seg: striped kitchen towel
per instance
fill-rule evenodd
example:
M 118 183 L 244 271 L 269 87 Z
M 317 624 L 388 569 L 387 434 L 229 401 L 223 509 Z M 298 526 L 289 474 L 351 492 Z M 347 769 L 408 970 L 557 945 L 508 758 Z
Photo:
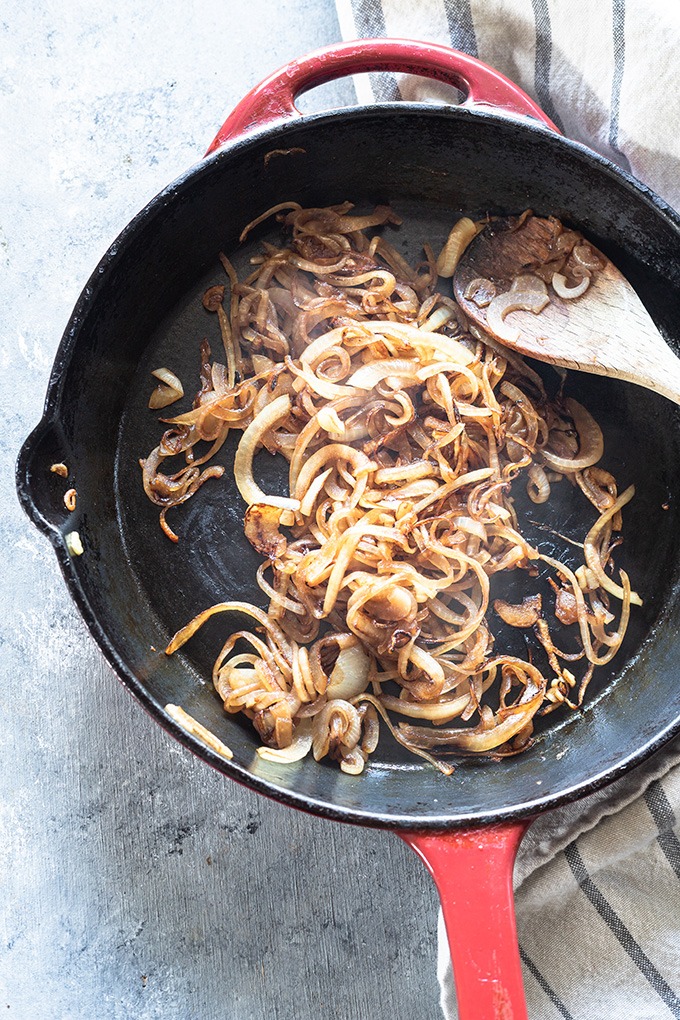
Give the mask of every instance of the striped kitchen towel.
M 336 0 L 341 30 L 345 39 L 380 36 L 411 38 L 447 44 L 481 59 L 507 76 L 531 95 L 564 133 L 610 158 L 649 186 L 676 208 L 680 206 L 680 5 L 676 0 L 433 0 Z M 446 92 L 440 84 L 425 79 L 384 73 L 356 79 L 359 102 L 390 101 L 402 98 L 414 101 L 440 100 Z
M 536 820 L 524 840 L 515 871 L 519 936 L 530 1020 L 663 1020 L 680 1015 L 680 741 L 675 741 L 643 766 L 605 790 Z M 383 36 L 418 39 L 452 45 L 497 68 L 532 96 L 566 135 L 598 151 L 647 184 L 676 209 L 680 204 L 680 0 L 384 0 L 335 0 L 344 39 Z M 382 73 L 355 79 L 360 103 L 400 100 L 447 101 L 447 88 L 426 79 Z M 445 932 L 440 914 L 438 971 L 444 1016 L 456 1017 L 455 997 Z

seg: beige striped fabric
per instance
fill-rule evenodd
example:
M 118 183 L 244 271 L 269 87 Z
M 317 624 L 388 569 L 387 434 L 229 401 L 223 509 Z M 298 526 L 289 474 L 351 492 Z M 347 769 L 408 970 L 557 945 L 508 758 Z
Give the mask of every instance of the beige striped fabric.
M 621 165 L 677 209 L 680 205 L 680 2 L 674 0 L 430 0 L 336 0 L 341 30 L 345 39 L 387 35 L 444 43 L 478 57 L 512 79 L 536 100 L 568 137 L 580 141 Z M 356 80 L 359 102 L 396 99 L 427 100 L 442 98 L 441 87 L 424 79 L 373 74 L 368 81 Z
M 680 741 L 676 741 L 628 776 L 587 799 L 543 816 L 533 824 L 521 848 L 515 874 L 519 937 L 530 1020 L 680 1020 Z M 680 0 L 387 0 L 336 0 L 343 39 L 388 36 L 445 43 L 479 58 L 511 78 L 536 100 L 567 136 L 586 144 L 637 177 L 676 209 L 680 209 Z M 356 78 L 357 99 L 363 103 L 400 100 L 448 102 L 450 93 L 437 83 L 415 77 L 377 74 Z M 447 943 L 440 914 L 438 972 L 444 1017 L 456 1017 L 455 996 Z

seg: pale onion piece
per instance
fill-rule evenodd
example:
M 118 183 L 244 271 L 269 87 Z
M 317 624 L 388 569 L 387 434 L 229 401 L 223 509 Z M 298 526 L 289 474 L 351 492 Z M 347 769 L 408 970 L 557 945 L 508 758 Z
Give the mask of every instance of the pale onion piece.
M 270 606 L 277 606 L 297 615 L 304 616 L 306 611 L 305 608 L 293 600 L 288 598 L 277 591 L 266 579 L 264 575 L 268 566 L 267 559 L 260 564 L 256 574 L 256 580 L 259 587 L 268 597 L 270 601 Z
M 369 429 L 364 425 L 355 425 L 357 426 L 345 427 L 340 432 L 328 431 L 328 439 L 335 443 L 352 443 L 369 435 Z M 389 416 L 385 417 L 389 422 Z
M 345 326 L 335 327 L 326 333 L 313 340 L 304 350 L 300 356 L 300 362 L 305 365 L 310 366 L 316 363 L 328 349 L 335 346 L 342 345 L 343 339 L 352 332 Z
M 541 457 L 552 468 L 563 473 L 571 473 L 596 464 L 601 458 L 604 452 L 604 442 L 601 429 L 595 420 L 584 407 L 572 398 L 566 398 L 565 405 L 574 423 L 579 439 L 579 454 L 573 458 L 566 458 L 553 453 L 545 449 L 541 449 Z
M 419 328 L 428 331 L 435 331 L 439 329 L 450 321 L 455 318 L 455 312 L 451 309 L 444 306 L 438 308 L 423 322 Z
M 289 764 L 303 759 L 310 752 L 312 745 L 312 718 L 302 718 L 295 726 L 292 742 L 286 748 L 274 748 L 263 746 L 256 749 L 258 755 L 266 761 Z
M 252 353 L 251 358 L 254 373 L 258 375 L 262 373 L 271 371 L 276 367 L 276 363 L 270 358 L 260 354 Z
M 273 206 L 251 221 L 244 227 L 239 237 L 240 243 L 243 243 L 250 231 L 271 216 L 281 211 L 299 211 L 301 208 L 300 203 L 289 201 L 283 202 Z
M 304 516 L 310 516 L 314 507 L 316 500 L 326 481 L 333 471 L 333 465 L 315 477 L 309 485 L 300 503 L 300 513 Z
M 547 502 L 550 496 L 551 490 L 550 482 L 543 467 L 538 464 L 532 464 L 528 471 L 527 493 L 532 502 L 536 504 L 541 504 Z
M 521 731 L 529 723 L 540 707 L 544 697 L 544 686 L 530 699 L 506 710 L 501 721 L 488 728 L 481 723 L 475 727 L 456 729 L 426 730 L 416 727 L 402 726 L 402 733 L 415 740 L 422 736 L 428 739 L 428 747 L 443 747 L 476 753 L 485 753 L 507 742 Z
M 377 505 L 388 507 L 396 506 L 398 512 L 401 501 L 428 495 L 438 491 L 441 486 L 441 482 L 434 478 L 422 478 L 386 491 L 380 490 L 371 490 L 371 497 L 378 500 Z
M 485 526 L 479 521 L 467 516 L 458 516 L 453 518 L 452 525 L 459 530 L 478 538 L 483 542 L 487 542 L 487 532 Z
M 477 232 L 477 224 L 467 217 L 462 217 L 453 227 L 437 259 L 436 267 L 438 275 L 443 278 L 451 278 L 463 253 Z
M 148 403 L 149 408 L 154 410 L 163 408 L 175 402 L 184 396 L 184 390 L 181 382 L 177 376 L 165 367 L 161 367 L 152 371 L 151 374 L 159 380 L 159 385 L 153 390 Z
M 284 394 L 265 406 L 256 416 L 243 433 L 236 452 L 234 463 L 234 477 L 241 496 L 248 505 L 259 503 L 291 510 L 300 510 L 300 501 L 292 498 L 267 495 L 253 479 L 253 458 L 258 445 L 265 434 L 289 414 L 291 407 L 290 395 Z
M 567 278 L 562 274 L 557 273 L 553 274 L 551 283 L 557 295 L 564 300 L 571 300 L 582 296 L 588 288 L 590 284 L 590 279 L 587 275 L 582 279 L 580 283 L 572 287 L 567 286 Z
M 287 358 L 287 365 L 290 370 L 297 378 L 295 388 L 298 392 L 304 389 L 304 383 L 315 392 L 325 399 L 330 400 L 340 397 L 356 395 L 351 385 L 336 384 L 318 377 L 307 367 L 303 364 L 297 365 Z
M 416 645 L 413 645 L 409 657 L 414 666 L 428 675 L 435 686 L 443 685 L 445 681 L 444 671 L 439 661 L 428 652 Z
M 331 673 L 326 691 L 328 699 L 342 699 L 347 701 L 363 693 L 368 685 L 370 661 L 360 644 L 356 644 L 341 650 Z
M 595 591 L 599 588 L 599 583 L 593 571 L 583 563 L 574 573 L 580 587 L 582 591 L 588 592 Z
M 399 482 L 413 481 L 417 479 L 428 478 L 435 474 L 436 468 L 432 463 L 424 460 L 417 460 L 409 463 L 392 467 L 378 469 L 373 476 L 373 480 L 377 485 L 389 484 Z
M 65 536 L 65 542 L 68 550 L 71 555 L 76 555 L 78 556 L 83 554 L 84 550 L 80 536 L 78 531 L 67 532 Z
M 527 290 L 523 291 L 511 290 L 503 294 L 496 296 L 489 305 L 486 312 L 487 326 L 496 337 L 508 343 L 516 343 L 520 337 L 520 330 L 505 323 L 505 317 L 511 312 L 520 310 L 529 311 L 535 314 L 540 313 L 549 302 L 548 294 Z
M 176 375 L 168 369 L 163 367 L 151 371 L 151 374 L 161 382 L 173 389 L 177 390 L 181 396 L 184 394 L 182 383 Z
M 340 769 L 345 773 L 351 775 L 360 775 L 363 771 L 365 764 L 365 759 L 360 749 L 357 747 L 345 755 L 340 760 Z
M 622 493 L 611 507 L 600 516 L 587 535 L 584 544 L 584 554 L 587 565 L 597 579 L 601 587 L 622 601 L 624 597 L 624 588 L 615 583 L 608 574 L 604 571 L 597 546 L 598 539 L 603 528 L 635 495 L 635 488 L 632 484 Z M 636 592 L 630 592 L 630 604 L 643 605 L 642 600 Z
M 414 384 L 417 379 L 418 363 L 410 359 L 381 359 L 365 364 L 355 371 L 347 381 L 347 385 L 361 389 L 370 390 L 379 382 L 388 377 L 404 376 L 413 378 Z
M 361 323 L 362 331 L 379 335 L 387 338 L 394 337 L 419 350 L 425 349 L 433 351 L 442 356 L 442 360 L 453 361 L 459 364 L 470 365 L 475 359 L 475 355 L 461 343 L 454 339 L 435 332 L 426 331 L 407 323 L 394 322 L 390 320 L 366 320 Z
M 187 732 L 200 740 L 211 749 L 221 756 L 228 760 L 233 758 L 233 753 L 229 747 L 220 740 L 209 730 L 183 709 L 179 706 L 170 703 L 165 705 L 165 712 Z
M 447 362 L 437 361 L 418 369 L 417 375 L 418 381 L 426 381 L 430 378 L 444 373 L 448 373 L 461 372 L 461 365 L 453 362 Z
M 445 723 L 459 717 L 469 704 L 470 696 L 468 692 L 449 700 L 441 699 L 434 703 L 422 702 L 413 702 L 381 693 L 380 700 L 384 707 L 405 717 L 432 721 L 438 723 Z
M 344 433 L 344 425 L 337 412 L 334 408 L 321 407 L 317 414 L 317 420 L 321 428 L 328 433 L 337 434 Z
M 489 511 L 493 513 L 496 517 L 502 521 L 508 521 L 512 515 L 508 509 L 497 504 L 490 500 L 486 504 Z
M 198 614 L 186 625 L 175 634 L 165 649 L 165 655 L 172 655 L 192 637 L 208 619 L 217 614 L 224 612 L 238 612 L 249 616 L 256 620 L 259 625 L 267 630 L 280 645 L 287 647 L 287 641 L 285 636 L 275 622 L 271 620 L 265 612 L 254 605 L 244 602 L 234 601 L 215 604 Z

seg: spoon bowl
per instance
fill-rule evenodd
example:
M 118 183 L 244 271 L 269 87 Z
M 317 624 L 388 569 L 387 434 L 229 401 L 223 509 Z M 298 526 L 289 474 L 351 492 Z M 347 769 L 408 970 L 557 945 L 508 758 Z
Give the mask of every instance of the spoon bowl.
M 533 280 L 540 292 L 541 281 L 534 271 L 555 262 L 556 221 L 529 215 L 525 218 L 496 218 L 474 238 L 462 255 L 454 274 L 454 295 L 465 313 L 478 327 L 508 348 L 550 364 L 620 379 L 643 386 L 680 404 L 680 360 L 671 350 L 630 283 L 605 255 L 588 242 L 583 242 L 591 261 L 598 265 L 581 296 L 561 297 L 550 281 L 544 285 L 547 301 L 538 313 L 522 308 L 509 311 L 500 319 L 493 311 L 494 299 L 514 289 L 522 291 Z

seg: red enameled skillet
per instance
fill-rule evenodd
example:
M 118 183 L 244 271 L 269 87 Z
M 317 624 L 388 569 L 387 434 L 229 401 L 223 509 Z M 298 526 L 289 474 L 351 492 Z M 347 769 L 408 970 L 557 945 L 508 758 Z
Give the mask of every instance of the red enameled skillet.
M 386 735 L 363 777 L 344 776 L 335 766 L 307 760 L 288 767 L 260 760 L 255 753 L 258 739 L 247 723 L 226 713 L 206 677 L 229 623 L 216 617 L 176 656 L 161 654 L 171 634 L 200 610 L 225 598 L 262 601 L 254 579 L 258 559 L 242 535 L 243 506 L 228 471 L 235 446 L 225 446 L 219 456 L 228 469 L 222 481 L 212 481 L 172 519 L 181 541 L 175 546 L 160 533 L 156 511 L 143 495 L 137 460 L 158 443 L 159 425 L 147 408 L 151 369 L 167 363 L 186 381 L 197 376 L 197 342 L 216 327 L 199 301 L 206 287 L 222 280 L 216 253 L 223 249 L 241 268 L 271 226 L 263 226 L 245 246 L 237 244 L 241 226 L 275 203 L 291 199 L 316 207 L 350 199 L 360 206 L 389 201 L 405 221 L 389 239 L 416 260 L 423 241 L 441 245 L 457 215 L 523 211 L 557 215 L 581 230 L 625 272 L 672 346 L 680 336 L 680 220 L 662 201 L 605 159 L 560 136 L 539 108 L 507 79 L 475 60 L 444 47 L 401 40 L 371 40 L 337 45 L 290 63 L 248 94 L 222 126 L 205 159 L 158 195 L 128 226 L 97 266 L 76 307 L 56 357 L 43 418 L 24 445 L 17 465 L 18 493 L 30 517 L 51 539 L 71 593 L 101 649 L 126 686 L 167 730 L 222 773 L 276 800 L 334 819 L 394 830 L 421 855 L 438 884 L 450 939 L 461 1019 L 526 1017 L 512 901 L 512 866 L 523 832 L 537 814 L 598 789 L 643 761 L 680 730 L 680 687 L 678 683 L 680 427 L 678 408 L 648 391 L 596 377 L 572 375 L 569 390 L 596 412 L 605 433 L 607 466 L 623 487 L 635 482 L 638 495 L 626 510 L 625 543 L 619 560 L 644 598 L 621 652 L 593 685 L 588 707 L 577 716 L 551 713 L 528 752 L 499 762 L 462 759 L 451 778 L 410 757 Z M 335 77 L 377 69 L 416 73 L 455 85 L 465 98 L 458 108 L 402 103 L 300 117 L 293 104 L 298 93 Z M 547 551 L 572 557 L 571 546 L 557 547 L 545 525 L 584 534 L 583 505 L 565 484 L 545 512 L 544 528 L 529 537 Z M 231 762 L 177 725 L 164 709 L 168 703 L 180 705 L 234 750 Z M 77 510 L 69 515 L 63 505 L 63 480 L 48 470 L 55 460 L 69 464 L 78 494 Z M 260 469 L 270 485 L 282 484 L 278 466 L 263 453 Z M 85 552 L 71 556 L 64 536 L 77 529 Z

